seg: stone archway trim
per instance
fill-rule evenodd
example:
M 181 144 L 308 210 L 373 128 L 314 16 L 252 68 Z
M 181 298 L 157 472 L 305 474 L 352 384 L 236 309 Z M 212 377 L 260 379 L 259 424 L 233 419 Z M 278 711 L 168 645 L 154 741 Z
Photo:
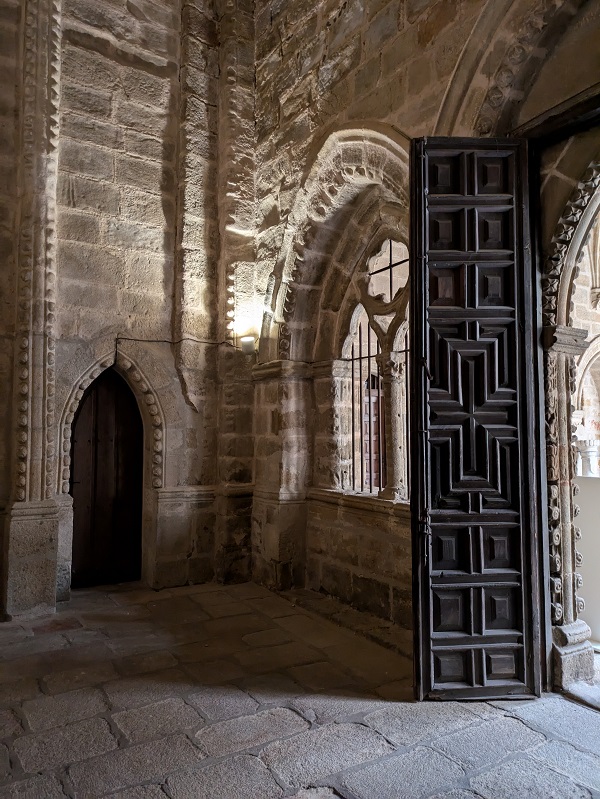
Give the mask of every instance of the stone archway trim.
M 67 400 L 60 424 L 61 448 L 60 464 L 57 483 L 57 494 L 65 494 L 69 493 L 70 461 L 72 425 L 76 411 L 86 389 L 105 369 L 116 365 L 117 369 L 131 387 L 138 400 L 150 419 L 152 430 L 152 487 L 156 489 L 164 487 L 164 456 L 166 427 L 163 412 L 156 394 L 144 373 L 130 356 L 118 355 L 115 363 L 114 352 L 96 360 L 74 384 Z

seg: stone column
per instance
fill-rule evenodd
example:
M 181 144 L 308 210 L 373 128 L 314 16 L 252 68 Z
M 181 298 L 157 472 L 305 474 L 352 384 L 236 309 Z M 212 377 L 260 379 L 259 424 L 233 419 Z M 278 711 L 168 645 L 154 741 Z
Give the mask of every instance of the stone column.
M 253 578 L 271 587 L 283 589 L 303 583 L 305 563 L 306 496 L 312 472 L 311 426 L 314 415 L 311 394 L 311 366 L 305 362 L 276 361 L 256 366 L 253 371 L 255 382 L 255 432 L 256 438 L 255 485 L 252 522 Z
M 383 382 L 385 423 L 386 459 L 386 485 L 379 493 L 380 497 L 393 500 L 408 500 L 408 442 L 406 432 L 406 419 L 408 411 L 406 389 L 406 365 L 401 354 L 391 352 L 378 354 L 377 359 Z
M 252 317 L 255 273 L 254 128 L 254 16 L 252 0 L 216 0 L 215 7 L 218 25 L 219 51 L 219 76 L 217 96 L 218 151 L 217 156 L 217 196 L 220 246 L 217 264 L 218 340 L 225 343 L 219 347 L 218 466 L 219 499 L 215 540 L 215 569 L 218 579 L 251 579 L 251 517 L 252 513 L 254 441 L 252 423 L 254 388 L 251 372 L 256 360 L 254 354 L 243 354 L 239 348 L 238 335 L 258 334 L 261 319 Z
M 587 331 L 564 326 L 555 326 L 544 329 L 545 351 L 546 428 L 548 488 L 548 512 L 550 555 L 550 572 L 552 607 L 552 635 L 555 685 L 564 689 L 572 681 L 592 678 L 594 670 L 593 650 L 588 640 L 591 634 L 589 626 L 577 616 L 583 608 L 583 600 L 576 595 L 583 580 L 577 570 L 581 557 L 576 548 L 576 543 L 581 534 L 573 522 L 579 511 L 573 499 L 578 490 L 574 483 L 574 455 L 572 443 L 571 407 L 576 371 L 575 358 L 585 352 Z
M 312 484 L 316 487 L 339 490 L 349 490 L 353 489 L 351 472 L 352 462 L 351 411 L 352 393 L 351 362 L 343 360 L 314 363 L 312 369 L 315 402 L 314 431 L 314 470 Z
M 4 564 L 2 593 L 5 612 L 10 616 L 24 613 L 47 612 L 55 608 L 59 514 L 55 496 L 55 473 L 56 463 L 54 387 L 55 377 L 56 202 L 60 76 L 61 0 L 28 0 L 24 3 L 20 122 L 19 218 L 17 281 L 17 302 L 13 388 L 12 497 L 5 516 L 3 551 Z

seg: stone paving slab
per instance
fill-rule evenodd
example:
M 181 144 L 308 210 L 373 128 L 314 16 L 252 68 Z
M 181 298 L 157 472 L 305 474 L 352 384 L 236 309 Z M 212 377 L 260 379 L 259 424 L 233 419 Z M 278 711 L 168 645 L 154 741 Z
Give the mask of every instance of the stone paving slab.
M 118 674 L 114 666 L 111 662 L 107 662 L 96 665 L 85 666 L 73 669 L 68 669 L 48 675 L 43 678 L 43 684 L 47 692 L 53 694 L 63 693 L 68 691 L 97 685 L 108 681 L 117 678 Z
M 107 683 L 103 688 L 114 708 L 128 709 L 153 703 L 170 697 L 174 694 L 193 688 L 194 684 L 186 673 L 179 669 L 168 669 L 112 681 Z
M 258 704 L 250 695 L 233 685 L 219 685 L 215 686 L 204 686 L 200 692 L 189 695 L 186 700 L 205 716 L 215 721 L 219 721 L 246 715 L 252 713 L 258 709 Z
M 171 773 L 180 769 L 187 769 L 197 764 L 205 755 L 184 736 L 180 735 L 149 743 L 139 744 L 73 765 L 68 771 L 78 796 L 91 798 L 144 782 L 162 781 Z
M 449 787 L 464 778 L 464 770 L 450 759 L 430 749 L 418 747 L 412 751 L 380 762 L 357 771 L 343 779 L 343 786 L 350 789 L 357 799 L 418 799 L 429 795 L 437 789 Z
M 471 786 L 476 793 L 487 799 L 541 799 L 592 799 L 590 791 L 540 763 L 528 758 L 520 758 L 509 761 L 471 779 Z
M 444 754 L 458 762 L 466 769 L 482 768 L 511 753 L 527 751 L 543 744 L 546 740 L 544 736 L 533 731 L 520 721 L 510 718 L 504 718 L 473 726 L 436 740 L 433 745 Z
M 261 757 L 266 764 L 284 782 L 294 787 L 307 787 L 344 769 L 378 758 L 392 751 L 392 747 L 380 736 L 372 730 L 358 724 L 335 724 L 306 732 L 284 741 L 279 741 L 268 746 L 263 750 Z
M 196 742 L 207 755 L 213 757 L 227 755 L 250 749 L 255 749 L 273 740 L 290 736 L 308 729 L 309 725 L 303 718 L 296 713 L 286 708 L 277 708 L 267 710 L 251 715 L 216 723 L 199 731 L 195 736 Z
M 107 799 L 165 799 L 166 795 L 160 786 L 154 785 L 148 785 L 146 786 L 141 786 L 111 794 L 107 796 Z
M 0 713 L 0 739 L 8 738 L 22 732 L 23 731 L 20 723 L 12 711 L 8 710 L 2 710 Z
M 235 653 L 234 657 L 242 666 L 252 672 L 261 673 L 276 671 L 298 665 L 315 662 L 322 660 L 322 655 L 318 650 L 314 649 L 303 643 L 293 642 L 292 643 Z
M 22 707 L 22 711 L 31 730 L 36 732 L 64 726 L 71 723 L 91 718 L 108 710 L 108 703 L 103 693 L 95 688 L 82 688 L 76 690 L 47 697 L 42 697 L 24 702 Z
M 541 731 L 562 739 L 576 746 L 600 755 L 600 713 L 592 709 L 554 695 L 537 701 L 527 702 L 503 702 L 493 703 L 498 707 L 508 711 Z M 556 726 L 556 717 L 560 717 L 560 727 Z
M 181 699 L 171 698 L 162 701 L 131 710 L 124 711 L 113 714 L 113 720 L 130 742 L 136 743 L 173 734 L 177 732 L 196 729 L 204 724 L 203 720 L 198 713 Z
M 438 703 L 398 703 L 365 716 L 366 723 L 390 740 L 399 745 L 409 745 L 436 736 L 441 736 L 455 730 L 480 722 L 479 717 L 469 710 L 468 705 L 451 702 L 442 702 Z
M 582 785 L 600 792 L 600 758 L 594 755 L 583 752 L 568 744 L 556 740 L 545 744 L 531 753 L 532 757 L 549 767 L 576 781 Z
M 244 755 L 228 759 L 220 763 L 211 765 L 196 771 L 174 775 L 167 780 L 167 788 L 172 799 L 243 799 L 279 799 L 283 792 L 263 763 L 256 757 Z
M 11 785 L 0 787 L 0 799 L 65 799 L 65 795 L 59 782 L 56 778 L 45 776 L 39 776 L 16 782 Z
M 167 650 L 158 650 L 136 655 L 128 656 L 116 661 L 115 664 L 120 673 L 126 676 L 131 676 L 164 670 L 171 668 L 177 665 L 177 661 L 173 654 Z
M 20 762 L 24 772 L 29 773 L 53 769 L 69 763 L 73 763 L 111 751 L 117 747 L 117 742 L 105 720 L 101 719 L 92 719 L 34 735 L 27 735 L 17 739 L 13 745 L 13 749 Z
M 35 643 L 35 651 L 0 663 L 0 761 L 0 799 L 98 799 L 109 796 L 122 799 L 364 799 L 409 796 L 413 799 L 582 799 L 600 799 L 599 714 L 555 695 L 531 702 L 416 703 L 412 700 L 412 663 L 357 633 L 371 630 L 372 618 L 332 603 L 334 618 L 342 616 L 354 629 L 344 629 L 259 586 L 207 584 L 159 591 L 123 586 L 74 593 L 72 602 L 47 618 L 7 626 L 15 647 Z M 390 623 L 377 633 L 392 640 L 399 632 Z M 56 648 L 57 635 L 65 642 Z

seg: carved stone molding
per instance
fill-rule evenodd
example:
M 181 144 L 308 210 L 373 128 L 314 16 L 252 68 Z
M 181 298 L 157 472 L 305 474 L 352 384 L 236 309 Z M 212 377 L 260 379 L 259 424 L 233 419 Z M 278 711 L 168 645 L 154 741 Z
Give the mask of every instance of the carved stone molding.
M 54 395 L 55 375 L 56 229 L 56 194 L 58 158 L 61 22 L 61 0 L 26 0 L 24 16 L 21 127 L 20 209 L 20 224 L 18 242 L 16 341 L 15 352 L 14 446 L 15 460 L 14 501 L 42 501 L 53 497 L 53 475 L 56 452 Z
M 524 91 L 543 62 L 543 56 L 547 49 L 548 34 L 554 31 L 563 31 L 566 24 L 583 4 L 586 0 L 540 0 L 531 9 L 520 23 L 518 31 L 511 31 L 510 42 L 503 57 L 490 82 L 475 123 L 476 134 L 483 136 L 502 131 L 507 125 L 514 103 L 522 98 Z
M 124 377 L 148 415 L 152 432 L 152 463 L 151 468 L 153 488 L 158 489 L 164 485 L 165 424 L 164 416 L 155 392 L 151 387 L 146 377 L 137 364 L 130 357 L 119 354 L 116 363 L 118 370 Z M 114 354 L 100 359 L 85 372 L 72 388 L 63 415 L 60 426 L 61 446 L 61 458 L 58 478 L 57 493 L 67 494 L 69 490 L 72 424 L 80 402 L 86 389 L 105 369 L 114 365 Z
M 550 250 L 545 259 L 542 280 L 542 302 L 543 324 L 549 327 L 556 325 L 556 319 L 560 281 L 564 271 L 567 254 L 579 223 L 590 202 L 600 186 L 600 161 L 593 161 L 573 191 L 564 212 L 559 221 L 550 245 Z
M 550 583 L 552 622 L 555 628 L 577 629 L 580 636 L 590 629 L 577 619 L 584 603 L 577 593 L 582 581 L 577 571 L 581 558 L 576 546 L 580 533 L 575 523 L 579 509 L 574 500 L 578 490 L 573 481 L 575 472 L 572 439 L 572 399 L 576 386 L 576 361 L 586 350 L 587 331 L 556 322 L 570 317 L 569 309 L 562 307 L 570 298 L 570 284 L 576 275 L 576 258 L 579 254 L 572 251 L 578 227 L 590 202 L 600 186 L 600 162 L 593 162 L 577 185 L 556 228 L 544 266 L 542 289 L 545 398 L 545 413 L 548 495 L 548 532 L 550 551 Z M 555 682 L 562 685 L 589 669 L 591 648 L 582 640 L 570 641 L 555 634 Z
M 312 168 L 298 193 L 288 219 L 278 260 L 269 283 L 268 309 L 263 320 L 263 338 L 277 337 L 277 357 L 281 359 L 293 358 L 290 347 L 299 291 L 305 285 L 304 273 L 314 254 L 319 254 L 328 223 L 336 214 L 347 213 L 358 196 L 371 187 L 379 187 L 386 199 L 407 209 L 408 165 L 407 150 L 398 142 L 376 130 L 357 130 L 349 128 L 331 135 L 316 157 Z

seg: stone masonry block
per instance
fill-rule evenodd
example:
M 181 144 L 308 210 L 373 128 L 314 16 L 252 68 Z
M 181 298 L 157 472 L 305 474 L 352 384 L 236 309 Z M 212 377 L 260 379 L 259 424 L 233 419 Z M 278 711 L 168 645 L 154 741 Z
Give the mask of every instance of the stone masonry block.
M 114 175 L 114 157 L 112 151 L 87 144 L 83 144 L 68 138 L 63 138 L 60 144 L 59 163 L 60 169 L 111 181 Z
M 100 231 L 98 218 L 90 214 L 83 213 L 62 209 L 58 216 L 57 234 L 60 239 L 70 240 L 84 242 L 93 244 L 99 242 Z
M 158 253 L 171 250 L 172 238 L 158 228 L 147 227 L 136 223 L 113 219 L 109 219 L 104 232 L 105 243 L 111 246 L 131 250 L 146 250 Z
M 175 208 L 173 200 L 168 197 L 146 192 L 129 187 L 122 187 L 120 191 L 120 215 L 129 220 L 159 227 L 172 227 L 174 223 Z
M 119 84 L 119 70 L 117 64 L 105 57 L 93 51 L 70 45 L 64 47 L 62 62 L 62 75 L 64 80 L 86 85 L 98 90 L 111 90 Z
M 151 109 L 146 106 L 139 105 L 135 103 L 124 101 L 118 101 L 115 113 L 115 121 L 120 125 L 138 132 L 162 136 L 167 126 L 166 110 L 163 112 L 156 108 Z
M 71 173 L 61 172 L 58 178 L 57 197 L 59 204 L 82 210 L 91 210 L 115 216 L 119 213 L 119 193 L 117 187 L 109 183 L 83 178 Z
M 142 70 L 131 67 L 121 67 L 121 83 L 124 94 L 128 98 L 135 98 L 135 102 L 154 107 L 163 107 L 168 104 L 170 93 L 170 80 L 156 76 Z
M 61 103 L 61 109 L 90 115 L 94 117 L 109 118 L 111 113 L 111 94 L 106 91 L 99 91 L 90 87 L 65 82 L 62 86 Z
M 124 155 L 118 155 L 116 162 L 116 180 L 120 183 L 140 188 L 150 192 L 158 193 L 167 188 L 167 176 L 168 178 L 168 188 L 172 189 L 172 175 L 166 173 L 162 165 L 156 162 Z
M 123 132 L 121 128 L 94 118 L 70 113 L 63 113 L 61 123 L 61 134 L 81 142 L 88 142 L 113 149 L 123 149 Z

